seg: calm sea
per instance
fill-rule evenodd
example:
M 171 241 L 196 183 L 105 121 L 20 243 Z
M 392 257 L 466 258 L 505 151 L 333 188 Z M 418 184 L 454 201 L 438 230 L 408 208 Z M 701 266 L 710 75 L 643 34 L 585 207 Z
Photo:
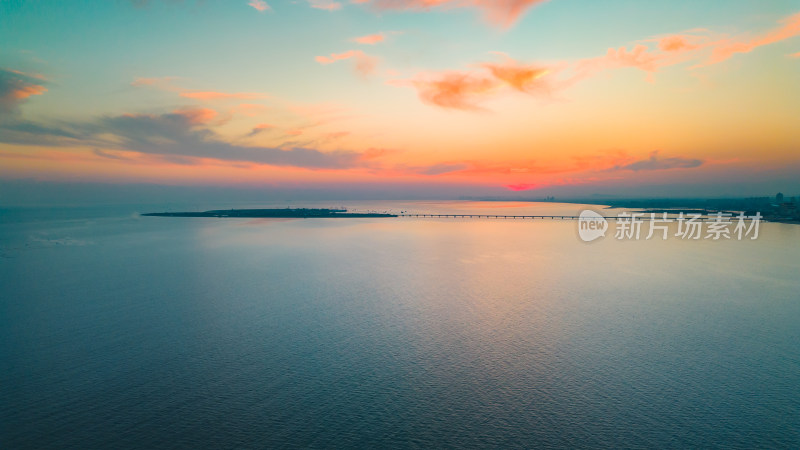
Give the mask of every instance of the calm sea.
M 328 219 L 270 220 L 139 217 L 136 213 L 165 208 L 0 209 L 0 448 L 166 448 L 493 447 L 800 448 L 800 225 L 762 224 L 758 240 L 615 240 L 612 234 L 590 244 L 580 241 L 576 222 L 479 219 Z M 358 210 L 509 214 L 567 214 L 582 210 L 580 205 L 486 202 L 412 203 L 343 203 Z M 172 210 L 205 208 L 171 205 Z

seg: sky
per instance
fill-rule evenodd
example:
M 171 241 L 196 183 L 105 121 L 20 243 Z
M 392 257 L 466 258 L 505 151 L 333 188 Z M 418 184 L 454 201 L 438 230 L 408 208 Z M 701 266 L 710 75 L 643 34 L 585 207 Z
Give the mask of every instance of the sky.
M 81 183 L 273 190 L 284 192 L 335 192 L 362 197 L 373 192 L 392 197 L 517 196 L 749 196 L 800 193 L 800 0 L 659 1 L 607 0 L 109 0 L 57 2 L 0 0 L 0 184 Z

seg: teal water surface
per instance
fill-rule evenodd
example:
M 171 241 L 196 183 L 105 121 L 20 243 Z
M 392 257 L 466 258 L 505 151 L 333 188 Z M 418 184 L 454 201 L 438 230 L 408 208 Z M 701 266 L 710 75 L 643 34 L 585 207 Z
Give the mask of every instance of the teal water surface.
M 272 220 L 139 217 L 134 209 L 2 210 L 0 221 L 0 448 L 162 448 L 497 447 L 798 448 L 800 437 L 800 225 L 763 224 L 758 240 L 659 240 L 619 241 L 610 236 L 591 243 L 579 241 L 576 222 L 478 219 L 322 219 Z M 441 203 L 345 204 L 353 209 L 456 213 L 563 214 L 581 209 L 577 205 L 455 202 Z

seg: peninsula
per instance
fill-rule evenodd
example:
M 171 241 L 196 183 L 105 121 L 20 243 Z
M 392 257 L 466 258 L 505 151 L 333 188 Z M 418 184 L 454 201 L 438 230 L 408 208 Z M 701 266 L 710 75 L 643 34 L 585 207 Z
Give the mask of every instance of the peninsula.
M 201 212 L 170 212 L 150 213 L 140 214 L 144 216 L 173 217 L 202 217 L 225 218 L 367 218 L 398 217 L 394 214 L 366 212 L 368 213 L 350 213 L 345 209 L 320 209 L 298 208 L 286 208 L 282 209 L 245 209 L 213 210 Z

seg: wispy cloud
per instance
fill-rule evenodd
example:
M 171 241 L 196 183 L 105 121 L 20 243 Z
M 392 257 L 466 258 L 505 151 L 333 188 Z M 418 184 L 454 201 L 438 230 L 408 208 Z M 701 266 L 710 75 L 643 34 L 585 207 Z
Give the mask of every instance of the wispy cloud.
M 499 63 L 492 62 L 476 64 L 481 70 L 451 71 L 419 74 L 410 80 L 392 80 L 390 84 L 400 86 L 411 86 L 415 88 L 420 98 L 424 103 L 449 109 L 479 111 L 484 109 L 482 102 L 505 89 L 532 94 L 548 95 L 552 91 L 551 78 L 557 69 L 540 64 L 524 64 L 506 56 L 504 61 Z
M 748 53 L 759 47 L 775 43 L 795 36 L 800 35 L 800 12 L 780 21 L 781 25 L 773 29 L 750 38 L 738 37 L 723 40 L 715 44 L 711 57 L 706 64 L 715 64 L 726 60 L 738 53 Z
M 424 175 L 434 176 L 463 171 L 469 168 L 469 164 L 465 163 L 440 163 L 427 166 L 419 167 L 408 169 L 409 172 Z
M 211 91 L 185 91 L 180 93 L 181 97 L 189 98 L 193 99 L 210 101 L 217 100 L 228 100 L 232 99 L 241 100 L 252 100 L 263 99 L 269 97 L 265 94 L 259 93 L 230 93 Z
M 247 136 L 250 137 L 257 135 L 266 131 L 275 129 L 276 127 L 274 125 L 266 123 L 262 123 L 255 126 Z
M 212 119 L 214 115 L 205 110 L 184 110 L 160 115 L 132 114 L 103 118 L 98 125 L 103 132 L 111 133 L 121 140 L 123 148 L 141 152 L 192 157 L 214 158 L 223 160 L 244 161 L 281 166 L 291 166 L 309 168 L 345 168 L 354 166 L 358 160 L 359 154 L 355 152 L 322 152 L 316 149 L 304 148 L 285 149 L 261 147 L 245 147 L 225 142 L 212 131 L 203 125 Z
M 263 12 L 271 10 L 271 8 L 265 1 L 261 0 L 250 0 L 247 4 L 260 12 Z
M 695 36 L 677 35 L 673 35 L 662 38 L 658 43 L 659 50 L 667 52 L 691 50 L 697 48 L 697 45 L 691 43 L 690 40 Z
M 152 88 L 168 92 L 176 93 L 181 97 L 204 101 L 248 100 L 256 100 L 269 98 L 269 94 L 254 92 L 238 92 L 204 91 L 187 89 L 177 85 L 175 81 L 181 78 L 168 75 L 167 77 L 140 77 L 131 82 L 131 86 L 138 87 Z
M 779 26 L 750 38 L 744 37 L 719 37 L 706 30 L 695 30 L 648 39 L 631 47 L 610 48 L 601 56 L 551 64 L 523 63 L 504 55 L 505 59 L 502 63 L 476 63 L 488 72 L 454 70 L 435 73 L 420 73 L 408 80 L 390 80 L 389 85 L 415 87 L 421 100 L 427 104 L 450 109 L 483 110 L 482 102 L 503 91 L 503 87 L 530 94 L 549 94 L 555 91 L 567 88 L 606 71 L 627 68 L 634 68 L 646 72 L 648 81 L 654 81 L 654 74 L 667 67 L 685 63 L 696 62 L 687 69 L 692 70 L 725 61 L 738 53 L 747 53 L 761 46 L 772 44 L 800 34 L 800 12 L 780 21 Z
M 0 141 L 20 144 L 77 145 L 136 152 L 168 157 L 172 160 L 190 161 L 194 158 L 206 158 L 225 161 L 247 162 L 279 166 L 288 166 L 312 169 L 343 169 L 361 166 L 361 153 L 349 151 L 324 152 L 313 148 L 288 148 L 248 146 L 237 145 L 227 142 L 208 127 L 217 118 L 217 112 L 207 108 L 186 108 L 163 114 L 126 114 L 102 117 L 92 121 L 57 125 L 53 126 L 20 121 L 0 124 Z M 256 129 L 266 130 L 269 126 L 263 125 Z
M 315 57 L 315 61 L 323 65 L 331 64 L 338 61 L 351 59 L 355 61 L 355 70 L 362 75 L 368 75 L 374 72 L 377 65 L 377 59 L 367 54 L 360 50 L 349 50 L 342 53 L 333 53 L 328 56 L 319 56 Z
M 369 3 L 379 11 L 396 10 L 425 11 L 436 9 L 446 10 L 460 8 L 474 8 L 479 9 L 490 23 L 502 27 L 507 28 L 514 24 L 527 10 L 534 6 L 545 2 L 547 0 L 371 0 L 355 1 L 355 3 Z
M 449 71 L 447 72 L 419 76 L 407 83 L 399 83 L 408 84 L 416 88 L 419 97 L 424 103 L 450 109 L 469 110 L 477 111 L 485 109 L 480 104 L 483 98 L 501 86 L 496 79 L 484 75 L 463 71 Z
M 482 66 L 488 69 L 495 78 L 504 82 L 516 90 L 524 92 L 531 92 L 547 88 L 545 77 L 550 71 L 549 68 L 538 65 L 530 65 L 522 64 L 509 58 L 503 63 L 483 63 Z
M 518 183 L 516 184 L 512 184 L 506 185 L 506 188 L 512 191 L 517 192 L 538 189 L 544 186 L 540 184 L 530 183 Z
M 172 86 L 172 82 L 179 79 L 179 77 L 168 76 L 164 77 L 140 77 L 136 78 L 132 83 L 131 81 L 131 86 L 136 87 L 145 87 L 149 86 L 158 87 L 167 90 L 173 89 L 177 89 L 176 87 Z
M 676 157 L 661 158 L 658 151 L 653 151 L 648 159 L 640 160 L 628 164 L 612 167 L 609 171 L 627 170 L 634 171 L 664 170 L 682 168 L 694 168 L 703 165 L 704 161 L 699 159 Z
M 309 5 L 313 8 L 331 11 L 335 11 L 342 8 L 342 4 L 338 2 L 330 0 L 308 0 Z
M 41 75 L 25 73 L 17 70 L 0 68 L 0 114 L 6 114 L 15 112 L 21 103 L 32 96 L 44 94 L 47 90 L 42 83 L 45 79 Z
M 383 42 L 385 39 L 385 35 L 382 33 L 378 33 L 374 34 L 357 37 L 352 39 L 352 41 L 361 44 L 370 45 L 374 45 Z
M 115 160 L 120 161 L 129 161 L 132 159 L 121 155 L 116 152 L 110 152 L 95 148 L 92 152 L 95 155 L 103 158 Z
M 270 109 L 265 106 L 258 104 L 246 103 L 242 103 L 233 107 L 229 110 L 231 114 L 239 114 L 243 116 L 252 117 L 256 117 L 265 113 Z

